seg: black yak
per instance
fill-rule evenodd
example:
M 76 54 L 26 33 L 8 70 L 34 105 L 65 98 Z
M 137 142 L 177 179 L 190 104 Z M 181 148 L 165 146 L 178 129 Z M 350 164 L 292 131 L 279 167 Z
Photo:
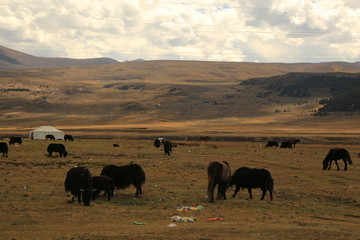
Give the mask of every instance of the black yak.
M 130 163 L 132 164 L 122 166 L 110 165 L 104 167 L 101 172 L 101 175 L 105 175 L 113 179 L 115 183 L 116 188 L 119 189 L 124 189 L 131 185 L 131 184 L 135 186 L 136 187 L 136 191 L 135 196 L 138 197 L 142 194 L 142 186 L 145 182 L 146 178 L 145 173 L 140 165 L 134 163 Z
M 174 146 L 173 146 L 172 142 L 168 141 L 165 141 L 164 144 L 164 150 L 165 156 L 166 154 L 170 156 L 171 153 Z
M 294 140 L 290 140 L 291 145 L 292 143 L 293 148 L 295 148 L 295 145 L 300 142 L 300 139 L 292 139 Z
M 65 136 L 64 134 L 64 139 L 65 141 L 69 140 L 70 141 L 74 141 L 74 139 L 72 135 L 70 135 L 66 134 Z
M 273 193 L 273 180 L 269 171 L 265 169 L 260 169 L 244 167 L 240 167 L 242 168 L 237 169 L 232 177 L 231 176 L 230 186 L 235 185 L 236 185 L 236 188 L 233 197 L 235 197 L 238 192 L 241 188 L 247 188 L 251 199 L 252 199 L 252 194 L 251 189 L 254 188 L 259 188 L 263 191 L 262 195 L 261 200 L 263 200 L 267 191 L 269 191 L 271 200 L 273 200 L 272 191 Z
M 226 191 L 229 185 L 231 178 L 231 172 L 229 164 L 225 161 L 221 162 L 214 161 L 216 162 L 210 162 L 208 166 L 207 173 L 208 171 L 208 190 L 207 190 L 209 202 L 213 203 L 214 201 L 214 190 L 216 186 L 217 184 L 218 186 L 218 190 L 217 199 L 221 199 L 222 196 L 225 200 L 226 198 Z
M 104 191 L 104 196 L 108 195 L 107 196 L 109 201 L 110 200 L 112 195 L 114 194 L 115 184 L 113 179 L 105 175 L 100 175 L 102 176 L 95 176 L 92 178 L 93 184 L 93 191 L 92 200 L 96 200 L 95 199 L 99 194 L 102 191 Z
M 287 148 L 291 149 L 293 146 L 292 142 L 290 141 L 285 141 L 281 143 L 280 148 Z
M 74 202 L 76 197 L 78 198 L 78 203 L 81 203 L 81 196 L 84 205 L 89 207 L 92 196 L 93 185 L 91 173 L 90 172 L 87 168 L 83 167 L 72 167 L 67 173 L 66 178 L 64 184 L 66 193 L 67 192 L 71 192 L 72 196 L 72 200 L 68 202 Z
M 4 158 L 4 156 L 8 157 L 8 146 L 6 142 L 0 142 L 0 153 L 4 154 L 3 155 Z
M 52 156 L 53 151 L 54 152 L 58 152 L 61 158 L 63 155 L 66 159 L 66 157 L 68 154 L 68 152 L 66 150 L 64 145 L 63 144 L 59 144 L 51 143 L 50 145 L 49 143 L 47 150 L 49 154 L 49 156 L 53 157 Z
M 323 161 L 323 170 L 327 169 L 330 170 L 331 168 L 332 161 L 336 161 L 335 162 L 337 166 L 337 170 L 340 170 L 337 160 L 342 159 L 345 165 L 344 170 L 345 172 L 347 169 L 347 163 L 352 164 L 352 161 L 349 153 L 346 149 L 340 148 L 334 148 L 330 150 Z
M 13 144 L 18 143 L 20 145 L 22 145 L 22 138 L 20 137 L 10 137 L 9 145 L 15 145 Z
M 45 139 L 48 140 L 55 140 L 55 139 L 54 135 L 50 134 L 49 134 L 45 136 Z
M 158 148 L 162 145 L 160 144 L 163 144 L 164 138 L 155 138 L 154 143 L 154 147 Z
M 278 147 L 278 142 L 276 141 L 268 141 L 267 146 L 266 144 L 266 148 L 269 147 L 274 147 L 272 146 Z

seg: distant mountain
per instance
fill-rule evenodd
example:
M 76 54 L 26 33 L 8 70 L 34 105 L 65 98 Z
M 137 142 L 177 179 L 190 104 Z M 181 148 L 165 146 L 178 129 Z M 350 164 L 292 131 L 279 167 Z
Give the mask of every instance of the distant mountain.
M 253 78 L 242 82 L 241 85 L 261 85 L 270 92 L 276 92 L 280 97 L 284 96 L 302 98 L 307 98 L 312 97 L 312 92 L 316 89 L 326 91 L 330 90 L 331 97 L 328 99 L 324 99 L 319 103 L 325 105 L 318 110 L 321 112 L 326 112 L 347 111 L 351 112 L 360 111 L 360 73 L 288 73 L 288 74 L 266 78 Z
M 11 49 L 5 47 L 0 45 L 0 70 L 30 69 L 35 68 L 48 68 L 57 67 L 74 66 L 95 65 L 110 64 L 119 63 L 115 60 L 110 58 L 99 58 L 83 59 L 61 58 L 50 58 L 40 57 L 34 56 Z

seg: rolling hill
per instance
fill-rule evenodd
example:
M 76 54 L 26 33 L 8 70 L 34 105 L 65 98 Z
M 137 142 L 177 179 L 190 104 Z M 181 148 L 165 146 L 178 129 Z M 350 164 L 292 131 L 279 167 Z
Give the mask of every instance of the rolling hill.
M 296 64 L 270 63 L 205 62 L 197 61 L 136 61 L 90 66 L 77 66 L 0 71 L 0 129 L 4 132 L 24 131 L 42 125 L 53 125 L 63 129 L 84 134 L 94 133 L 110 135 L 123 134 L 202 135 L 267 135 L 272 136 L 284 134 L 360 134 L 359 115 L 356 111 L 349 112 L 345 109 L 336 110 L 335 114 L 330 114 L 325 117 L 314 116 L 324 104 L 323 100 L 332 101 L 335 93 L 327 80 L 341 76 L 345 79 L 357 79 L 360 71 L 360 63 L 331 62 L 327 63 L 302 63 Z M 268 89 L 271 84 L 281 88 Z M 321 83 L 321 86 L 313 87 L 314 83 Z M 342 98 L 349 95 L 342 92 Z M 302 93 L 297 96 L 292 96 L 297 93 Z
M 65 58 L 50 58 L 38 57 L 27 54 L 11 49 L 5 47 L 0 45 L 0 70 L 28 69 L 37 68 L 61 67 L 68 66 L 98 65 L 105 64 L 110 64 L 117 63 L 117 61 L 113 59 L 107 58 L 79 59 Z

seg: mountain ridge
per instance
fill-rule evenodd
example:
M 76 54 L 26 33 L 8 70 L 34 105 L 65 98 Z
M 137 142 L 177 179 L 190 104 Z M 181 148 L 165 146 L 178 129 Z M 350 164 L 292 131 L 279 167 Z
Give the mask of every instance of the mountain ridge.
M 56 57 L 52 58 L 44 57 L 38 57 L 5 47 L 0 45 L 0 70 L 10 70 L 27 69 L 46 68 L 57 67 L 76 66 L 93 65 L 110 64 L 119 63 L 115 60 L 110 58 L 94 58 L 84 59 L 64 58 L 60 58 Z

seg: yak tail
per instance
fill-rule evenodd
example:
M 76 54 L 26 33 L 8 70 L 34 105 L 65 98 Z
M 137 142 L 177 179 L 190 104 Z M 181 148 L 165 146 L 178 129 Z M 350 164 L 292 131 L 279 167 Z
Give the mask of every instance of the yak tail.
M 141 185 L 145 183 L 146 177 L 145 173 L 143 169 L 140 165 L 132 163 L 131 165 L 133 169 L 133 172 L 134 182 L 136 182 Z
M 267 189 L 271 191 L 273 191 L 273 189 L 274 183 L 270 173 L 268 171 L 268 175 L 267 178 L 265 182 L 266 186 L 266 190 Z
M 347 151 L 347 160 L 350 165 L 353 163 L 349 153 Z

